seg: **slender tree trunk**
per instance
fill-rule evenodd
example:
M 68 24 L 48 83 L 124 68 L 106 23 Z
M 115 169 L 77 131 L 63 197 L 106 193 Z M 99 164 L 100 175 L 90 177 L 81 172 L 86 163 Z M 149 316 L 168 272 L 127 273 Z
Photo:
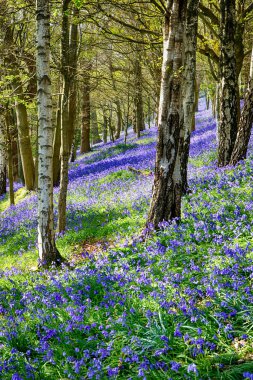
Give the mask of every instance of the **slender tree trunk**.
M 211 101 L 212 109 L 212 115 L 215 120 L 216 118 L 216 93 L 215 91 L 212 95 Z
M 195 78 L 195 100 L 196 98 L 195 105 L 195 112 L 198 112 L 199 110 L 198 106 L 199 100 L 200 84 L 200 83 L 199 79 Z
M 115 141 L 114 136 L 114 129 L 112 123 L 112 105 L 110 105 L 109 115 L 108 120 L 108 126 L 110 135 L 110 139 L 113 143 Z
M 13 126 L 13 128 L 11 130 L 12 147 L 13 165 L 13 175 L 14 181 L 18 181 L 20 180 L 19 175 L 19 165 L 20 165 L 22 169 L 22 166 L 19 149 L 18 144 L 18 132 L 15 123 L 13 112 L 11 112 L 11 126 Z M 23 185 L 24 183 L 24 178 L 21 178 Z
M 117 113 L 116 111 L 117 118 L 117 122 L 116 129 L 115 133 L 114 138 L 117 139 L 121 136 L 120 135 L 122 127 L 122 113 L 120 104 L 120 100 L 117 97 L 117 89 L 116 82 L 114 77 L 113 68 L 111 57 L 109 59 L 109 67 L 112 84 L 113 90 L 117 99 L 115 101 Z
M 93 145 L 98 143 L 102 142 L 101 138 L 100 137 L 98 129 L 97 112 L 95 108 L 94 107 L 91 113 L 91 117 L 92 133 L 92 143 Z
M 72 23 L 70 30 L 70 38 L 69 55 L 70 77 L 70 83 L 69 106 L 69 135 L 68 139 L 69 143 L 69 153 L 71 150 L 75 133 L 76 114 L 77 94 L 77 84 L 76 80 L 77 62 L 78 58 L 77 54 L 78 44 L 78 26 L 76 23 Z M 79 14 L 78 8 L 74 8 L 73 15 L 76 18 Z
M 221 61 L 220 65 L 221 75 L 221 94 L 220 113 L 219 132 L 218 155 L 218 166 L 225 166 L 229 163 L 233 149 L 237 133 L 238 113 L 238 99 L 236 66 L 235 49 L 235 30 L 236 26 L 235 7 L 235 0 L 220 0 L 221 18 Z
M 35 169 L 34 164 L 31 144 L 30 137 L 30 133 L 26 106 L 22 102 L 23 98 L 22 86 L 16 79 L 13 83 L 13 88 L 14 92 L 18 98 L 15 101 L 15 107 L 17 119 L 18 137 L 20 152 L 25 183 L 26 190 L 33 190 L 35 183 Z
M 0 121 L 0 196 L 6 193 L 6 179 L 7 171 L 6 173 L 7 162 L 6 157 L 7 159 L 6 140 L 5 127 L 3 118 L 1 116 Z
M 54 130 L 52 120 L 52 100 L 50 70 L 50 12 L 48 0 L 36 0 L 37 39 L 37 60 L 38 112 L 38 204 L 38 242 L 40 265 L 44 266 L 48 266 L 54 263 L 57 265 L 64 261 L 56 247 L 53 224 L 53 136 Z
M 215 104 L 216 116 L 216 140 L 218 143 L 219 145 L 220 128 L 220 99 L 221 95 L 220 92 L 221 88 L 220 87 L 220 83 L 217 83 L 216 86 L 215 98 L 216 102 Z
M 68 178 L 68 165 L 70 152 L 69 135 L 70 131 L 69 116 L 69 107 L 70 79 L 69 52 L 69 32 L 68 7 L 71 0 L 62 0 L 62 38 L 61 45 L 62 49 L 61 66 L 63 81 L 63 92 L 61 100 L 61 148 L 60 152 L 61 164 L 60 187 L 58 205 L 58 218 L 57 229 L 59 233 L 65 231 L 66 225 L 66 204 L 67 200 Z
M 136 92 L 135 97 L 136 117 L 136 128 L 137 138 L 141 137 L 140 136 L 140 132 L 144 130 L 145 129 L 144 116 L 143 109 L 143 105 L 142 86 L 143 88 L 142 79 L 142 70 L 140 61 L 138 56 L 135 62 L 135 80 Z
M 71 149 L 70 157 L 70 161 L 73 162 L 75 161 L 77 156 L 77 150 L 79 145 L 80 147 L 81 135 L 81 128 L 78 128 L 76 125 L 74 131 L 74 136 Z M 76 118 L 76 123 L 79 122 L 79 118 L 76 116 L 80 114 L 80 93 L 79 88 L 76 84 L 77 89 L 76 102 L 77 103 L 76 108 L 76 113 L 75 120 Z
M 90 143 L 90 125 L 91 121 L 90 100 L 90 74 L 88 70 L 85 76 L 85 80 L 83 90 L 82 98 L 83 103 L 82 104 L 83 108 L 82 113 L 81 136 L 81 143 L 80 152 L 82 153 L 86 153 L 90 151 L 91 150 Z
M 156 157 L 155 174 L 151 204 L 147 223 L 153 225 L 156 229 L 162 221 L 180 217 L 181 213 L 182 180 L 181 173 L 180 141 L 184 138 L 182 96 L 182 75 L 177 75 L 183 64 L 183 53 L 184 49 L 183 36 L 183 31 L 185 19 L 185 5 L 178 1 L 173 2 L 171 14 L 171 24 L 169 19 L 170 9 L 170 0 L 167 3 L 167 11 L 165 17 L 164 43 L 163 54 L 162 78 L 160 95 L 158 137 Z
M 118 99 L 115 103 L 116 105 L 117 124 L 116 128 L 115 139 L 118 139 L 120 137 L 120 133 L 122 129 L 122 113 L 121 109 L 120 102 Z
M 244 104 L 240 119 L 239 127 L 238 129 L 237 136 L 233 151 L 231 157 L 230 164 L 235 165 L 241 160 L 246 158 L 248 146 L 249 141 L 252 127 L 253 119 L 253 50 L 252 48 L 251 63 L 250 72 L 247 91 L 245 95 Z
M 105 113 L 105 110 L 103 113 L 103 141 L 105 145 L 107 142 L 108 126 L 108 119 Z
M 187 169 L 188 163 L 190 144 L 190 137 L 193 126 L 193 121 L 195 127 L 195 116 L 196 102 L 198 102 L 199 96 L 199 91 L 196 95 L 195 89 L 196 77 L 196 57 L 197 39 L 198 17 L 199 0 L 188 0 L 187 5 L 186 20 L 184 38 L 184 72 L 183 95 L 184 131 L 184 137 L 181 158 L 182 188 L 183 195 L 187 193 L 188 189 Z
M 60 174 L 61 166 L 60 162 L 61 162 L 60 156 L 61 142 L 61 95 L 59 95 L 58 103 L 58 107 L 56 113 L 56 125 L 54 134 L 53 147 L 53 186 L 58 186 L 60 183 Z
M 11 136 L 10 129 L 10 116 L 9 111 L 7 111 L 6 120 L 7 143 L 8 149 L 7 147 L 8 159 L 8 170 L 9 190 L 9 202 L 10 206 L 15 204 L 14 191 L 13 171 L 13 167 L 12 146 Z
M 35 172 L 31 143 L 30 138 L 30 134 L 27 111 L 24 101 L 25 100 L 21 81 L 19 77 L 19 72 L 17 58 L 15 52 L 15 46 L 13 36 L 13 26 L 8 26 L 5 33 L 4 42 L 5 48 L 8 52 L 8 55 L 4 58 L 8 66 L 8 74 L 13 74 L 12 86 L 13 94 L 15 97 L 15 104 L 16 118 L 18 133 L 18 141 L 19 145 L 23 171 L 24 175 L 25 185 L 28 190 L 34 190 Z

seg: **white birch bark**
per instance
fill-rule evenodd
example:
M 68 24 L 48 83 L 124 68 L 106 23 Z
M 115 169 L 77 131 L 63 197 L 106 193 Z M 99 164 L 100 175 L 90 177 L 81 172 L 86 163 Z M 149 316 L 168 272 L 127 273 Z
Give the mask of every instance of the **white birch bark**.
M 37 67 L 38 97 L 38 120 L 39 124 L 38 131 L 38 244 L 40 265 L 47 266 L 53 263 L 58 264 L 61 262 L 61 257 L 56 247 L 53 224 L 53 136 L 54 130 L 52 120 L 52 102 L 51 91 L 50 68 L 50 17 L 49 0 L 36 0 L 36 7 L 37 31 Z

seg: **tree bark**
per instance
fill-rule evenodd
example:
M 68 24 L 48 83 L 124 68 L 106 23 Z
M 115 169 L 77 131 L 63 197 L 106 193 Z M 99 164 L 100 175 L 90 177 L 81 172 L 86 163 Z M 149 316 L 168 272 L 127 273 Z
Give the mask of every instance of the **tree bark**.
M 77 54 L 78 46 L 78 26 L 76 23 L 72 23 L 70 29 L 70 34 L 69 57 L 70 84 L 69 105 L 69 135 L 68 139 L 69 143 L 69 152 L 71 152 L 75 131 L 76 115 L 77 106 L 76 108 L 77 101 L 77 87 L 76 76 L 78 56 Z M 76 17 L 79 15 L 79 10 L 75 7 L 73 11 L 73 16 Z
M 253 120 L 253 48 L 252 50 L 251 59 L 251 63 L 249 79 L 247 91 L 245 95 L 244 104 L 241 115 L 240 120 L 237 136 L 233 151 L 231 157 L 230 164 L 235 165 L 241 160 L 246 158 L 249 140 L 250 138 Z
M 147 224 L 152 224 L 154 228 L 158 228 L 160 223 L 165 220 L 166 221 L 181 217 L 181 206 L 182 186 L 181 167 L 180 146 L 184 137 L 182 95 L 182 76 L 178 75 L 183 63 L 183 53 L 184 49 L 183 36 L 183 31 L 185 19 L 185 2 L 177 1 L 173 1 L 170 24 L 170 3 L 168 0 L 167 5 L 167 11 L 165 17 L 163 60 L 158 123 L 158 139 L 156 157 L 155 174 L 151 204 L 148 217 Z
M 35 170 L 31 145 L 28 118 L 26 106 L 19 101 L 22 100 L 22 90 L 20 84 L 17 88 L 17 82 L 15 81 L 14 85 L 16 94 L 19 98 L 15 102 L 15 107 L 17 119 L 18 137 L 19 146 L 22 164 L 23 174 L 24 174 L 25 186 L 27 190 L 33 190 L 35 186 Z
M 53 136 L 54 130 L 52 120 L 52 100 L 50 70 L 50 12 L 48 0 L 36 0 L 37 42 L 37 60 L 38 112 L 38 204 L 38 242 L 40 265 L 46 267 L 54 263 L 58 265 L 64 260 L 60 254 L 56 247 L 53 224 Z
M 102 142 L 102 141 L 99 134 L 98 127 L 97 112 L 95 108 L 94 107 L 91 113 L 91 117 L 92 135 L 92 143 L 93 145 L 98 143 Z
M 5 118 L 6 128 L 7 145 L 8 165 L 8 170 L 9 190 L 9 202 L 10 206 L 15 204 L 14 189 L 13 169 L 13 151 L 12 147 L 11 130 L 10 131 L 11 125 L 11 117 L 10 112 L 11 111 L 7 110 Z
M 145 129 L 144 116 L 143 109 L 143 105 L 142 86 L 143 88 L 142 79 L 142 69 L 141 64 L 138 55 L 135 61 L 135 85 L 136 91 L 135 98 L 136 118 L 136 130 L 137 138 L 141 137 L 140 136 L 140 132 L 144 130 Z
M 82 114 L 81 135 L 81 142 L 80 153 L 86 153 L 90 151 L 91 150 L 90 141 L 90 125 L 91 121 L 90 100 L 90 75 L 89 71 L 87 71 L 84 78 L 85 82 L 84 82 L 82 98 Z
M 183 109 L 184 131 L 184 136 L 181 159 L 182 189 L 183 194 L 187 194 L 188 188 L 187 169 L 188 163 L 190 144 L 190 135 L 194 125 L 195 127 L 195 115 L 196 103 L 198 103 L 199 95 L 199 85 L 196 80 L 196 57 L 197 39 L 198 17 L 199 0 L 188 0 L 187 5 L 184 39 L 184 69 L 183 76 L 184 74 L 183 93 Z M 196 86 L 198 88 L 198 92 L 194 91 Z
M 60 174 L 61 166 L 60 162 L 61 162 L 60 156 L 61 142 L 61 95 L 59 95 L 58 103 L 58 107 L 56 113 L 56 122 L 55 120 L 56 125 L 54 133 L 53 148 L 53 186 L 58 186 L 60 183 Z
M 70 131 L 69 116 L 69 103 L 70 83 L 71 79 L 70 77 L 69 54 L 69 24 L 68 7 L 71 0 L 62 0 L 62 31 L 61 46 L 62 50 L 61 55 L 61 67 L 63 82 L 63 92 L 61 100 L 61 146 L 60 153 L 61 163 L 60 186 L 59 196 L 58 203 L 58 217 L 57 228 L 58 232 L 63 232 L 66 228 L 66 205 L 67 199 L 68 177 L 68 165 L 70 152 L 69 135 Z
M 0 119 L 0 196 L 6 193 L 6 186 L 7 166 L 7 162 L 6 157 L 7 159 L 6 143 L 6 139 L 5 134 L 6 136 L 5 130 L 4 121 L 2 117 Z
M 235 0 L 220 0 L 221 18 L 221 59 L 220 63 L 221 81 L 221 91 L 220 112 L 219 131 L 218 154 L 218 166 L 225 166 L 229 163 L 235 142 L 237 132 L 238 114 L 238 94 L 237 87 L 238 83 L 236 71 L 235 42 L 235 30 L 236 26 L 235 7 Z
M 103 113 L 103 143 L 106 144 L 107 142 L 108 126 L 108 119 L 105 113 L 105 110 Z
M 13 75 L 13 79 L 11 84 L 13 91 L 13 95 L 15 95 L 15 106 L 17 122 L 18 134 L 18 140 L 20 152 L 25 183 L 27 190 L 33 190 L 35 181 L 35 169 L 33 159 L 32 149 L 31 145 L 28 118 L 26 106 L 24 103 L 25 99 L 21 80 L 19 76 L 19 72 L 17 58 L 15 54 L 15 48 L 13 36 L 13 28 L 9 26 L 6 31 L 4 39 L 4 43 L 5 47 L 8 52 L 8 56 L 4 59 L 8 65 L 9 73 Z
M 112 87 L 116 97 L 115 103 L 117 112 L 116 111 L 117 118 L 117 122 L 116 129 L 115 133 L 114 138 L 117 139 L 121 136 L 120 135 L 122 127 L 122 113 L 121 108 L 120 101 L 117 96 L 117 88 L 116 83 L 113 72 L 113 67 L 111 57 L 110 55 L 109 62 L 109 67 L 112 84 Z

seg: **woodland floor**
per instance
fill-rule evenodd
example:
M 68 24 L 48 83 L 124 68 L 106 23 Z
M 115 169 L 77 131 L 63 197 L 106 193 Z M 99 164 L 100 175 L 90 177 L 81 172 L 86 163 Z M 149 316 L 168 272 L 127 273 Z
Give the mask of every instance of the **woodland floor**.
M 183 218 L 180 224 L 164 224 L 158 234 L 152 233 L 150 239 L 143 244 L 137 239 L 144 226 L 151 195 L 155 155 L 156 128 L 145 131 L 138 141 L 130 132 L 126 146 L 123 140 L 94 147 L 91 153 L 81 156 L 70 168 L 67 230 L 65 234 L 57 237 L 57 245 L 62 254 L 72 263 L 72 268 L 39 272 L 35 270 L 37 262 L 36 241 L 36 194 L 28 194 L 16 183 L 16 206 L 7 209 L 7 198 L 0 199 L 0 379 L 8 380 L 125 379 L 174 379 L 253 379 L 253 294 L 252 290 L 253 272 L 253 152 L 251 143 L 248 159 L 235 168 L 216 169 L 216 139 L 215 124 L 209 111 L 205 111 L 203 99 L 197 117 L 197 128 L 192 136 L 189 171 L 191 193 L 183 199 Z M 55 191 L 55 206 L 58 191 Z

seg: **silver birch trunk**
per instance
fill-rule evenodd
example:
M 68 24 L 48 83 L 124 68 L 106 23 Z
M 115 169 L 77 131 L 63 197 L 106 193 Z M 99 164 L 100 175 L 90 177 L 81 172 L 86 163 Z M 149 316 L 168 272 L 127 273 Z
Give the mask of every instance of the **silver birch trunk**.
M 165 17 L 164 40 L 162 74 L 158 123 L 158 139 L 156 157 L 155 176 L 150 210 L 147 223 L 151 223 L 157 229 L 160 222 L 169 220 L 180 217 L 181 213 L 182 178 L 181 173 L 180 142 L 184 138 L 182 96 L 182 76 L 180 72 L 183 62 L 184 43 L 183 40 L 183 31 L 185 19 L 185 1 L 183 4 L 179 1 L 174 1 L 172 7 L 170 21 L 170 1 L 167 1 L 167 11 Z
M 38 88 L 37 92 L 38 100 L 38 188 L 38 238 L 39 260 L 41 266 L 48 266 L 54 263 L 58 266 L 63 260 L 56 247 L 53 223 L 53 140 L 54 130 L 52 120 L 52 101 L 51 90 L 50 67 L 50 17 L 49 0 L 36 0 L 37 39 L 37 82 Z

